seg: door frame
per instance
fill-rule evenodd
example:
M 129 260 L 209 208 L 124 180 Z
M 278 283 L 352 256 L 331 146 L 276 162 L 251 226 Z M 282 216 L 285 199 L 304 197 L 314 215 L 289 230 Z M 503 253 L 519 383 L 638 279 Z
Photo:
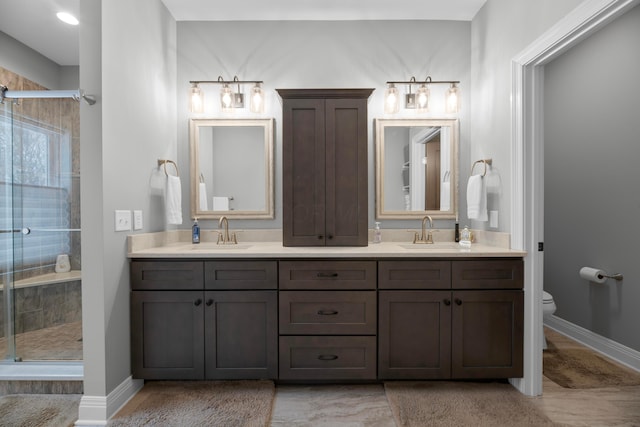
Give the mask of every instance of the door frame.
M 534 396 L 542 394 L 542 330 L 543 252 L 538 252 L 538 242 L 544 241 L 544 66 L 548 63 L 638 4 L 640 0 L 586 0 L 577 7 L 512 59 L 512 96 L 511 129 L 512 146 L 511 191 L 511 213 L 512 223 L 511 248 L 528 251 L 525 260 L 525 281 L 524 378 L 511 379 L 511 383 L 525 395 Z

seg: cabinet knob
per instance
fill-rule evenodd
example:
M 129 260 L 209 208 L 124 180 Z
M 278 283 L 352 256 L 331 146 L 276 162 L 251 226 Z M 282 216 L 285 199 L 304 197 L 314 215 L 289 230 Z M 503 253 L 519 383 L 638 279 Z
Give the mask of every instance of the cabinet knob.
M 195 302 L 194 300 L 194 305 L 197 306 L 201 305 L 202 301 L 202 299 L 198 298 Z
M 205 306 L 211 306 L 214 302 L 214 300 L 212 299 L 208 299 L 205 304 L 207 305 Z
M 444 299 L 443 303 L 447 306 L 450 306 L 451 304 L 451 300 L 447 299 Z
M 319 355 L 317 358 L 322 361 L 328 361 L 337 360 L 339 356 L 335 355 Z
M 329 235 L 326 237 L 330 240 L 333 239 L 333 235 Z
M 324 239 L 324 236 L 322 235 L 318 235 L 318 239 L 320 240 Z
M 460 306 L 461 304 L 462 306 L 462 300 L 461 300 L 458 298 L 456 298 L 455 301 L 456 305 Z
M 335 310 L 321 310 L 323 309 L 319 310 L 318 309 L 317 314 L 320 315 L 328 316 L 331 315 L 337 315 L 339 311 Z

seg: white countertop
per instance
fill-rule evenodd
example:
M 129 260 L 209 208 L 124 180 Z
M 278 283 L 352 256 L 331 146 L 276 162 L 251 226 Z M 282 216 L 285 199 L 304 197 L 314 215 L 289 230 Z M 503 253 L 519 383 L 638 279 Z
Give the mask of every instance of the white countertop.
M 462 258 L 503 257 L 525 257 L 526 252 L 499 247 L 473 243 L 471 248 L 465 248 L 454 242 L 437 242 L 433 244 L 413 244 L 409 242 L 384 242 L 377 244 L 370 243 L 367 247 L 284 247 L 281 242 L 262 242 L 242 242 L 237 245 L 218 245 L 214 242 L 203 242 L 199 244 L 176 242 L 143 248 L 129 249 L 128 258 L 198 258 L 202 259 L 217 258 L 348 258 L 451 258 L 458 257 Z

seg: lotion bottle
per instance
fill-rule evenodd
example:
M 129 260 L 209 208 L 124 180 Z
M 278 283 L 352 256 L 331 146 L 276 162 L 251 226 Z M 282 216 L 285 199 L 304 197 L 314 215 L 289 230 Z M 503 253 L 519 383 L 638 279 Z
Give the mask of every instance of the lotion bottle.
M 195 244 L 199 244 L 200 242 L 200 228 L 198 224 L 197 218 L 196 217 L 193 225 L 192 228 L 192 243 Z
M 373 243 L 381 243 L 382 239 L 380 226 L 380 222 L 375 222 L 374 234 L 373 239 Z

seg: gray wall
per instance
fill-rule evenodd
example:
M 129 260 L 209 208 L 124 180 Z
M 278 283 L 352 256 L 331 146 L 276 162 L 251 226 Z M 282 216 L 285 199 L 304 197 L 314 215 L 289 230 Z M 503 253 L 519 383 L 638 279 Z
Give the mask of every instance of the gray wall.
M 114 232 L 114 210 L 119 209 L 143 209 L 145 231 L 160 231 L 165 229 L 158 183 L 164 182 L 163 173 L 157 170 L 158 158 L 177 159 L 175 86 L 176 76 L 175 22 L 159 0 L 128 1 L 124 0 L 83 0 L 81 4 L 82 29 L 80 44 L 81 55 L 80 80 L 87 92 L 98 95 L 98 103 L 90 107 L 84 104 L 81 108 L 82 162 L 82 195 L 83 323 L 85 374 L 84 391 L 87 396 L 105 396 L 130 376 L 129 293 L 129 269 L 126 254 L 126 232 Z
M 71 66 L 60 66 L 34 50 L 6 34 L 0 31 L 0 66 L 52 90 L 77 89 L 79 84 L 79 67 Z M 9 87 L 9 91 L 17 89 Z M 0 84 L 7 84 L 7 82 L 0 82 Z
M 489 0 L 472 20 L 471 41 L 471 79 L 472 87 L 471 110 L 471 152 L 462 152 L 460 159 L 460 193 L 461 223 L 466 216 L 466 203 L 465 190 L 471 164 L 476 160 L 483 158 L 493 158 L 493 166 L 487 177 L 488 191 L 488 210 L 498 210 L 499 222 L 498 231 L 511 232 L 510 203 L 511 181 L 511 60 L 550 27 L 581 3 L 581 0 Z M 472 228 L 489 229 L 488 222 L 470 221 Z
M 640 268 L 638 264 L 638 252 L 640 205 L 640 139 L 640 51 L 637 44 L 640 39 L 640 7 L 636 7 L 545 67 L 545 142 L 544 146 L 545 182 L 545 227 L 544 288 L 553 295 L 558 307 L 557 316 L 636 350 L 640 350 L 640 312 L 637 306 L 640 301 Z M 584 266 L 590 266 L 624 274 L 624 282 L 609 281 L 599 285 L 580 278 L 577 271 Z
M 231 226 L 237 228 L 280 228 L 282 223 L 281 181 L 282 107 L 275 91 L 276 88 L 318 88 L 335 87 L 376 88 L 369 101 L 369 227 L 374 225 L 374 173 L 373 118 L 384 118 L 383 101 L 385 82 L 389 80 L 408 80 L 412 75 L 423 80 L 430 74 L 434 80 L 461 80 L 463 110 L 459 113 L 461 152 L 466 153 L 469 145 L 470 91 L 469 73 L 470 67 L 470 23 L 453 21 L 350 21 L 328 22 L 273 21 L 269 22 L 178 22 L 178 139 L 180 170 L 189 170 L 187 94 L 190 80 L 216 80 L 219 74 L 230 80 L 235 74 L 242 80 L 264 80 L 264 87 L 267 98 L 263 117 L 275 117 L 275 167 L 276 216 L 274 220 L 231 220 Z M 383 221 L 382 228 L 419 226 L 419 221 Z M 188 201 L 184 199 L 189 193 L 188 182 L 183 181 L 183 219 L 190 216 Z M 205 99 L 213 100 L 219 93 L 220 85 L 205 86 Z M 415 117 L 415 112 L 405 112 L 392 116 L 400 118 Z M 452 228 L 453 221 L 443 221 L 436 226 Z M 233 117 L 252 116 L 246 111 Z M 205 229 L 218 225 L 204 222 Z

